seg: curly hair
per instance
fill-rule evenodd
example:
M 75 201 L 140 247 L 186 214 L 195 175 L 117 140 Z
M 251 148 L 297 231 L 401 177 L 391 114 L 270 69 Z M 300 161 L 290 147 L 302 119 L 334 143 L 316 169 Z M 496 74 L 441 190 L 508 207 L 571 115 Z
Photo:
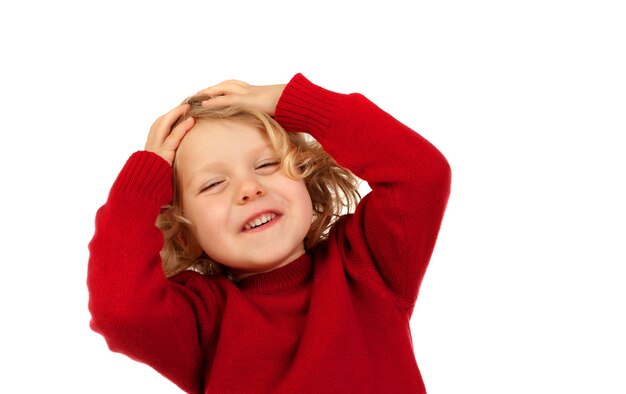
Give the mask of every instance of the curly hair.
M 291 179 L 303 179 L 312 201 L 314 217 L 304 241 L 305 250 L 310 250 L 327 237 L 331 227 L 342 214 L 353 211 L 361 197 L 358 190 L 360 180 L 348 170 L 342 167 L 308 134 L 285 131 L 280 124 L 267 114 L 253 109 L 241 107 L 228 107 L 221 109 L 210 109 L 202 106 L 201 102 L 211 97 L 204 95 L 195 95 L 184 100 L 183 104 L 190 104 L 190 109 L 178 120 L 174 126 L 187 118 L 214 120 L 228 119 L 244 122 L 260 129 L 264 130 L 281 163 L 281 170 Z M 164 245 L 161 251 L 163 270 L 166 276 L 170 277 L 189 269 L 208 275 L 221 274 L 233 279 L 228 270 L 205 254 L 197 255 L 198 245 L 190 230 L 191 223 L 185 218 L 180 205 L 180 186 L 178 182 L 176 160 L 173 165 L 173 176 L 174 196 L 171 204 L 163 207 L 157 219 L 157 225 L 164 233 Z

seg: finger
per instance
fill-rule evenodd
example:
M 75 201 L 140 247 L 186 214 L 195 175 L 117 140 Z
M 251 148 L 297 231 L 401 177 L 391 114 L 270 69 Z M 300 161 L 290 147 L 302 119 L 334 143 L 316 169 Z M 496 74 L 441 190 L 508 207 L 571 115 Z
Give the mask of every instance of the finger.
M 183 104 L 178 106 L 171 110 L 160 118 L 160 122 L 171 129 L 172 125 L 183 115 L 190 109 L 190 104 Z
M 163 141 L 170 133 L 173 125 L 190 107 L 187 103 L 183 105 L 180 105 L 158 118 L 153 124 L 150 130 L 150 135 L 153 140 L 159 141 Z
M 177 149 L 180 142 L 186 134 L 193 126 L 195 122 L 194 117 L 189 117 L 177 125 L 166 139 L 164 143 L 164 148 L 165 146 L 169 149 L 173 150 Z
M 229 79 L 231 80 L 225 80 L 217 84 L 211 86 L 204 89 L 203 90 L 218 88 L 222 87 L 224 88 L 228 87 L 232 88 L 241 87 L 246 87 L 249 85 L 245 82 L 233 79 Z
M 207 88 L 197 93 L 202 94 L 206 94 L 212 96 L 219 96 L 231 94 L 245 94 L 248 86 L 245 82 L 234 80 L 228 80 L 216 85 Z
M 231 105 L 236 102 L 236 96 L 230 95 L 226 95 L 224 96 L 219 96 L 213 97 L 207 100 L 202 101 L 201 105 L 204 107 L 214 109 L 226 107 Z
M 153 124 L 150 129 L 145 146 L 145 149 L 149 151 L 155 151 L 159 150 L 164 141 L 171 132 L 173 123 L 183 115 L 190 107 L 189 105 L 180 105 L 158 118 Z
M 194 123 L 194 118 L 189 117 L 177 125 L 167 137 L 163 143 L 156 152 L 159 155 L 167 161 L 171 165 L 172 165 L 178 148 L 183 138 L 189 130 L 193 127 Z

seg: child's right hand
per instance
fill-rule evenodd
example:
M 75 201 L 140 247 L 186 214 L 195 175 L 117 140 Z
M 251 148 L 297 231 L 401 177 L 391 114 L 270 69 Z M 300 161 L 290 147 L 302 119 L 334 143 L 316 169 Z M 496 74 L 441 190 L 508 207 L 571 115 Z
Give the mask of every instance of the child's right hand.
M 277 104 L 286 86 L 285 84 L 263 85 L 251 85 L 245 82 L 237 80 L 227 80 L 198 92 L 200 94 L 205 94 L 213 97 L 202 102 L 202 106 L 215 109 L 230 106 L 243 106 L 253 108 L 274 117 Z
M 175 154 L 180 142 L 185 135 L 194 125 L 194 119 L 190 117 L 180 123 L 172 130 L 172 125 L 191 107 L 187 104 L 178 106 L 157 119 L 151 127 L 145 146 L 145 151 L 154 152 L 165 160 L 171 165 L 174 160 Z

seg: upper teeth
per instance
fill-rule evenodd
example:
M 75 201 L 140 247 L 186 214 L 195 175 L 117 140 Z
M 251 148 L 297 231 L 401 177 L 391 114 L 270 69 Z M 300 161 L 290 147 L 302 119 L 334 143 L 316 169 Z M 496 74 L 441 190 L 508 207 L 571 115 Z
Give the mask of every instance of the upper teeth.
M 276 217 L 276 213 L 265 213 L 249 221 L 244 227 L 245 229 L 249 229 L 257 227 L 263 224 L 268 222 Z

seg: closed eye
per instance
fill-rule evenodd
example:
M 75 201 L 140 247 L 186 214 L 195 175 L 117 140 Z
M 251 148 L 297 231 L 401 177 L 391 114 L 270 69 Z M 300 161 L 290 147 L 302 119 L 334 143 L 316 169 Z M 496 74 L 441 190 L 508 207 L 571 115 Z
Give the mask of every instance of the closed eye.
M 261 169 L 270 168 L 280 165 L 280 161 L 278 160 L 274 161 L 273 161 L 262 163 L 256 167 L 257 170 Z
M 201 193 L 205 191 L 207 191 L 215 187 L 224 182 L 224 180 L 218 180 L 209 183 L 201 187 L 198 192 Z
M 257 169 L 262 168 L 271 167 L 276 166 L 280 164 L 280 161 L 273 161 L 275 162 L 268 163 L 264 163 L 257 167 Z

